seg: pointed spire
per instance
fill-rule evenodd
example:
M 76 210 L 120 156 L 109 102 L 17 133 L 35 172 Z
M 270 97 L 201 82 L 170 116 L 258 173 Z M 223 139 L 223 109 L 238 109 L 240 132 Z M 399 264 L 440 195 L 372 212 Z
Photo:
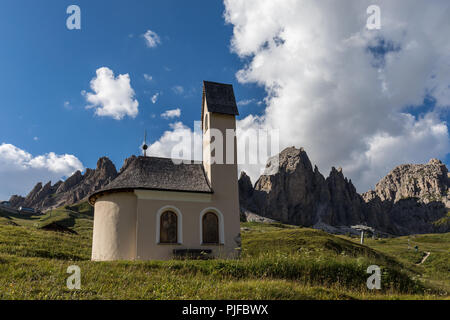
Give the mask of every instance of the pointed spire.
M 147 157 L 147 152 L 148 146 L 146 141 L 147 137 L 147 132 L 145 129 L 144 138 L 144 142 L 142 146 L 143 151 L 144 155 L 144 157 Z

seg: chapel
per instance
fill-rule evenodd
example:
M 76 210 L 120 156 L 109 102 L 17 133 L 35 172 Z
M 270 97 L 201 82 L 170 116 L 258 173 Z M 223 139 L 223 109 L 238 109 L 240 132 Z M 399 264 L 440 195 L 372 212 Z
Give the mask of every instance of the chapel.
M 92 260 L 99 261 L 130 260 L 167 260 L 186 256 L 232 258 L 238 254 L 240 247 L 240 225 L 236 136 L 236 121 L 235 117 L 239 114 L 232 85 L 204 81 L 201 114 L 203 149 L 201 162 L 188 162 L 175 159 L 147 156 L 145 152 L 143 156 L 128 158 L 116 178 L 104 188 L 95 192 L 89 196 L 89 203 L 94 206 L 94 222 L 92 252 Z M 220 140 L 217 135 L 223 135 Z

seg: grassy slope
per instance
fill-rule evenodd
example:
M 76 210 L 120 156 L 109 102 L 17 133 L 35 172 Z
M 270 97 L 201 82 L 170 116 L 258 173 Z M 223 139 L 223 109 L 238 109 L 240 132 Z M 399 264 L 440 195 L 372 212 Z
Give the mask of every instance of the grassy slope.
M 390 255 L 396 257 L 397 260 L 406 265 L 410 265 L 417 273 L 417 277 L 428 286 L 437 290 L 450 293 L 450 233 L 444 234 L 435 234 L 417 235 L 379 240 L 374 240 L 370 239 L 366 240 L 366 245 Z M 427 252 L 431 252 L 429 256 L 423 264 L 416 265 L 420 263 Z M 413 248 L 418 245 L 418 252 Z M 408 250 L 408 239 L 410 248 Z
M 439 293 L 448 286 L 450 234 L 417 236 L 414 243 L 419 243 L 420 252 L 416 254 L 404 248 L 403 238 L 369 241 L 367 246 L 358 245 L 353 239 L 333 236 L 320 231 L 277 224 L 243 223 L 242 228 L 243 249 L 241 260 L 122 262 L 89 262 L 92 233 L 92 209 L 84 204 L 69 208 L 57 210 L 43 217 L 33 217 L 26 219 L 15 217 L 0 217 L 0 299 L 176 299 L 384 299 L 409 298 L 418 299 L 449 298 Z M 367 265 L 376 264 L 383 268 L 383 290 L 378 292 L 368 291 L 365 287 Z M 73 264 L 80 266 L 82 273 L 82 291 L 70 291 L 64 286 L 67 278 L 66 269 Z M 62 234 L 41 230 L 37 228 L 54 221 L 78 231 L 78 235 Z M 422 266 L 414 265 L 421 256 L 421 252 L 426 250 L 433 252 Z M 412 278 L 425 279 L 427 285 L 434 290 L 429 291 Z

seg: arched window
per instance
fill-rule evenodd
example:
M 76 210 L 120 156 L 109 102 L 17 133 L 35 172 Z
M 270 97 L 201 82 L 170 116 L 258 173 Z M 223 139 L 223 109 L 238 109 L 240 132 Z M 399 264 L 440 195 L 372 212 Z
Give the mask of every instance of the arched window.
M 178 243 L 178 219 L 177 214 L 171 211 L 166 211 L 161 214 L 160 219 L 160 237 L 159 242 L 164 244 L 171 243 Z
M 203 243 L 206 244 L 219 244 L 219 221 L 218 217 L 215 213 L 209 212 L 207 212 L 207 213 L 203 215 L 202 222 L 202 235 Z

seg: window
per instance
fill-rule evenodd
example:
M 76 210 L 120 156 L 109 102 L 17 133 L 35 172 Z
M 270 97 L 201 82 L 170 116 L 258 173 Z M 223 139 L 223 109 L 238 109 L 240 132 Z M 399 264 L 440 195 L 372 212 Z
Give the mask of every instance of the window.
M 208 129 L 208 114 L 205 115 L 204 124 L 204 129 L 205 127 L 204 131 L 206 132 Z
M 203 243 L 206 244 L 219 244 L 219 221 L 218 217 L 215 213 L 209 212 L 205 214 L 204 213 L 202 220 L 202 235 Z
M 225 245 L 224 218 L 222 214 L 219 209 L 213 207 L 209 207 L 201 211 L 199 217 L 199 229 L 200 245 Z
M 160 215 L 160 237 L 159 242 L 164 244 L 171 243 L 178 243 L 178 219 L 177 214 L 171 211 L 166 211 Z
M 183 239 L 182 224 L 183 224 L 181 211 L 177 208 L 173 206 L 170 205 L 160 208 L 156 214 L 156 244 L 168 244 L 177 245 L 183 243 Z

